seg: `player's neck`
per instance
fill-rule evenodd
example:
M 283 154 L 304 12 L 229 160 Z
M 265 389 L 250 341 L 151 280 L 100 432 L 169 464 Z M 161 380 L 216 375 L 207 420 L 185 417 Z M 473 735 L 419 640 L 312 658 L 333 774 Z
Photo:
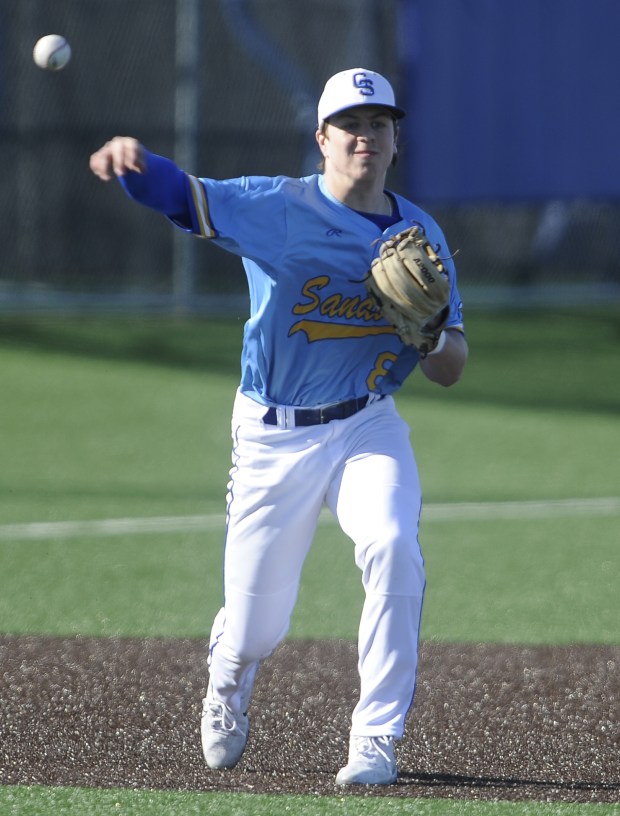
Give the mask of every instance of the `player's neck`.
M 384 179 L 377 179 L 367 183 L 352 182 L 348 179 L 341 179 L 333 174 L 326 173 L 324 177 L 327 188 L 332 195 L 339 201 L 352 209 L 362 212 L 390 215 L 392 211 L 392 201 L 384 194 Z

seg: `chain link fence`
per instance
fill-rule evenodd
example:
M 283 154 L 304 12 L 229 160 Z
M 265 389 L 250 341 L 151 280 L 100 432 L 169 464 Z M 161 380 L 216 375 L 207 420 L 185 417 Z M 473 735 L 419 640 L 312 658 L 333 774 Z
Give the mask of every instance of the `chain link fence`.
M 346 67 L 366 64 L 389 76 L 397 87 L 408 79 L 399 74 L 398 0 L 309 0 L 303 4 L 282 0 L 85 0 L 0 0 L 0 158 L 3 182 L 0 189 L 0 309 L 146 309 L 244 312 L 247 297 L 245 277 L 238 259 L 170 227 L 161 216 L 131 203 L 115 182 L 103 186 L 88 170 L 89 155 L 113 135 L 134 135 L 151 150 L 175 158 L 180 165 L 197 175 L 223 178 L 248 174 L 302 175 L 313 171 L 320 157 L 314 143 L 316 101 L 327 76 Z M 438 218 L 457 257 L 462 292 L 467 302 L 485 304 L 534 302 L 562 286 L 563 302 L 602 301 L 619 298 L 620 207 L 612 202 L 551 201 L 526 203 L 432 203 L 427 207 Z M 55 74 L 42 71 L 31 61 L 33 44 L 45 33 L 63 33 L 74 51 L 69 67 Z M 415 121 L 406 122 L 399 163 L 388 182 L 393 189 L 415 199 L 415 190 L 403 189 L 407 154 L 415 148 Z

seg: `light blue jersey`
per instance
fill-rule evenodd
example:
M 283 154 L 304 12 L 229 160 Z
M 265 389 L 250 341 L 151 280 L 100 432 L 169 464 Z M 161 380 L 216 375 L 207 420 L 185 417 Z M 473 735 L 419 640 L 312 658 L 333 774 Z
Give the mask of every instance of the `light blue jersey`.
M 244 330 L 241 391 L 260 403 L 309 406 L 341 401 L 375 392 L 386 395 L 397 390 L 419 361 L 418 351 L 403 344 L 390 324 L 377 313 L 363 283 L 373 258 L 378 253 L 379 241 L 415 222 L 422 225 L 432 245 L 436 245 L 452 280 L 449 326 L 462 328 L 461 303 L 455 280 L 456 274 L 442 231 L 429 215 L 402 197 L 395 196 L 402 219 L 383 233 L 373 222 L 336 200 L 327 190 L 322 174 L 298 179 L 283 177 L 246 177 L 223 181 L 187 176 L 190 189 L 193 232 L 242 257 L 250 291 L 251 313 Z
M 456 273 L 444 235 L 432 217 L 407 200 L 391 193 L 401 218 L 383 231 L 375 222 L 381 218 L 363 215 L 342 204 L 328 191 L 322 174 L 298 179 L 286 177 L 245 177 L 220 181 L 187 175 L 167 159 L 148 154 L 148 173 L 129 173 L 120 181 L 131 197 L 168 215 L 177 224 L 242 257 L 249 285 L 251 313 L 245 326 L 240 391 L 261 404 L 312 407 L 377 394 L 390 394 L 398 389 L 420 360 L 417 350 L 403 344 L 390 323 L 381 316 L 369 295 L 364 282 L 381 241 L 413 224 L 420 224 L 448 270 L 452 284 L 448 327 L 462 328 L 461 302 L 456 283 Z

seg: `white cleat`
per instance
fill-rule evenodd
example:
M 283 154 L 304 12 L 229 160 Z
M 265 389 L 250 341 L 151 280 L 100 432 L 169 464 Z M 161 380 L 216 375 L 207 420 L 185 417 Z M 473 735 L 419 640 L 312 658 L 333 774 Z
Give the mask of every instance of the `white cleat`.
M 386 785 L 395 784 L 397 777 L 397 767 L 394 752 L 394 738 L 389 736 L 377 737 L 369 737 L 351 736 L 350 741 L 348 764 L 337 773 L 336 780 L 337 785 Z
M 246 713 L 236 714 L 224 704 L 214 700 L 209 693 L 204 697 L 201 724 L 201 737 L 203 754 L 208 767 L 215 770 L 235 768 L 245 749 L 249 733 L 249 719 Z

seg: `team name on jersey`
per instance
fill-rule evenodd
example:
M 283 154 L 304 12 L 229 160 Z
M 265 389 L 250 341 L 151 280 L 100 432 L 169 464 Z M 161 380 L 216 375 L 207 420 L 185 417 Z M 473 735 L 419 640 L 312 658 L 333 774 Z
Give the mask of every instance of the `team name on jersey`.
M 330 284 L 331 280 L 326 274 L 309 279 L 303 286 L 301 292 L 304 299 L 293 306 L 292 313 L 297 316 L 308 316 L 294 323 L 289 332 L 289 336 L 301 331 L 305 333 L 309 342 L 325 339 L 357 338 L 380 334 L 394 334 L 394 328 L 389 325 L 375 325 L 384 319 L 370 296 L 346 296 L 341 293 L 333 293 L 323 297 L 321 291 Z

